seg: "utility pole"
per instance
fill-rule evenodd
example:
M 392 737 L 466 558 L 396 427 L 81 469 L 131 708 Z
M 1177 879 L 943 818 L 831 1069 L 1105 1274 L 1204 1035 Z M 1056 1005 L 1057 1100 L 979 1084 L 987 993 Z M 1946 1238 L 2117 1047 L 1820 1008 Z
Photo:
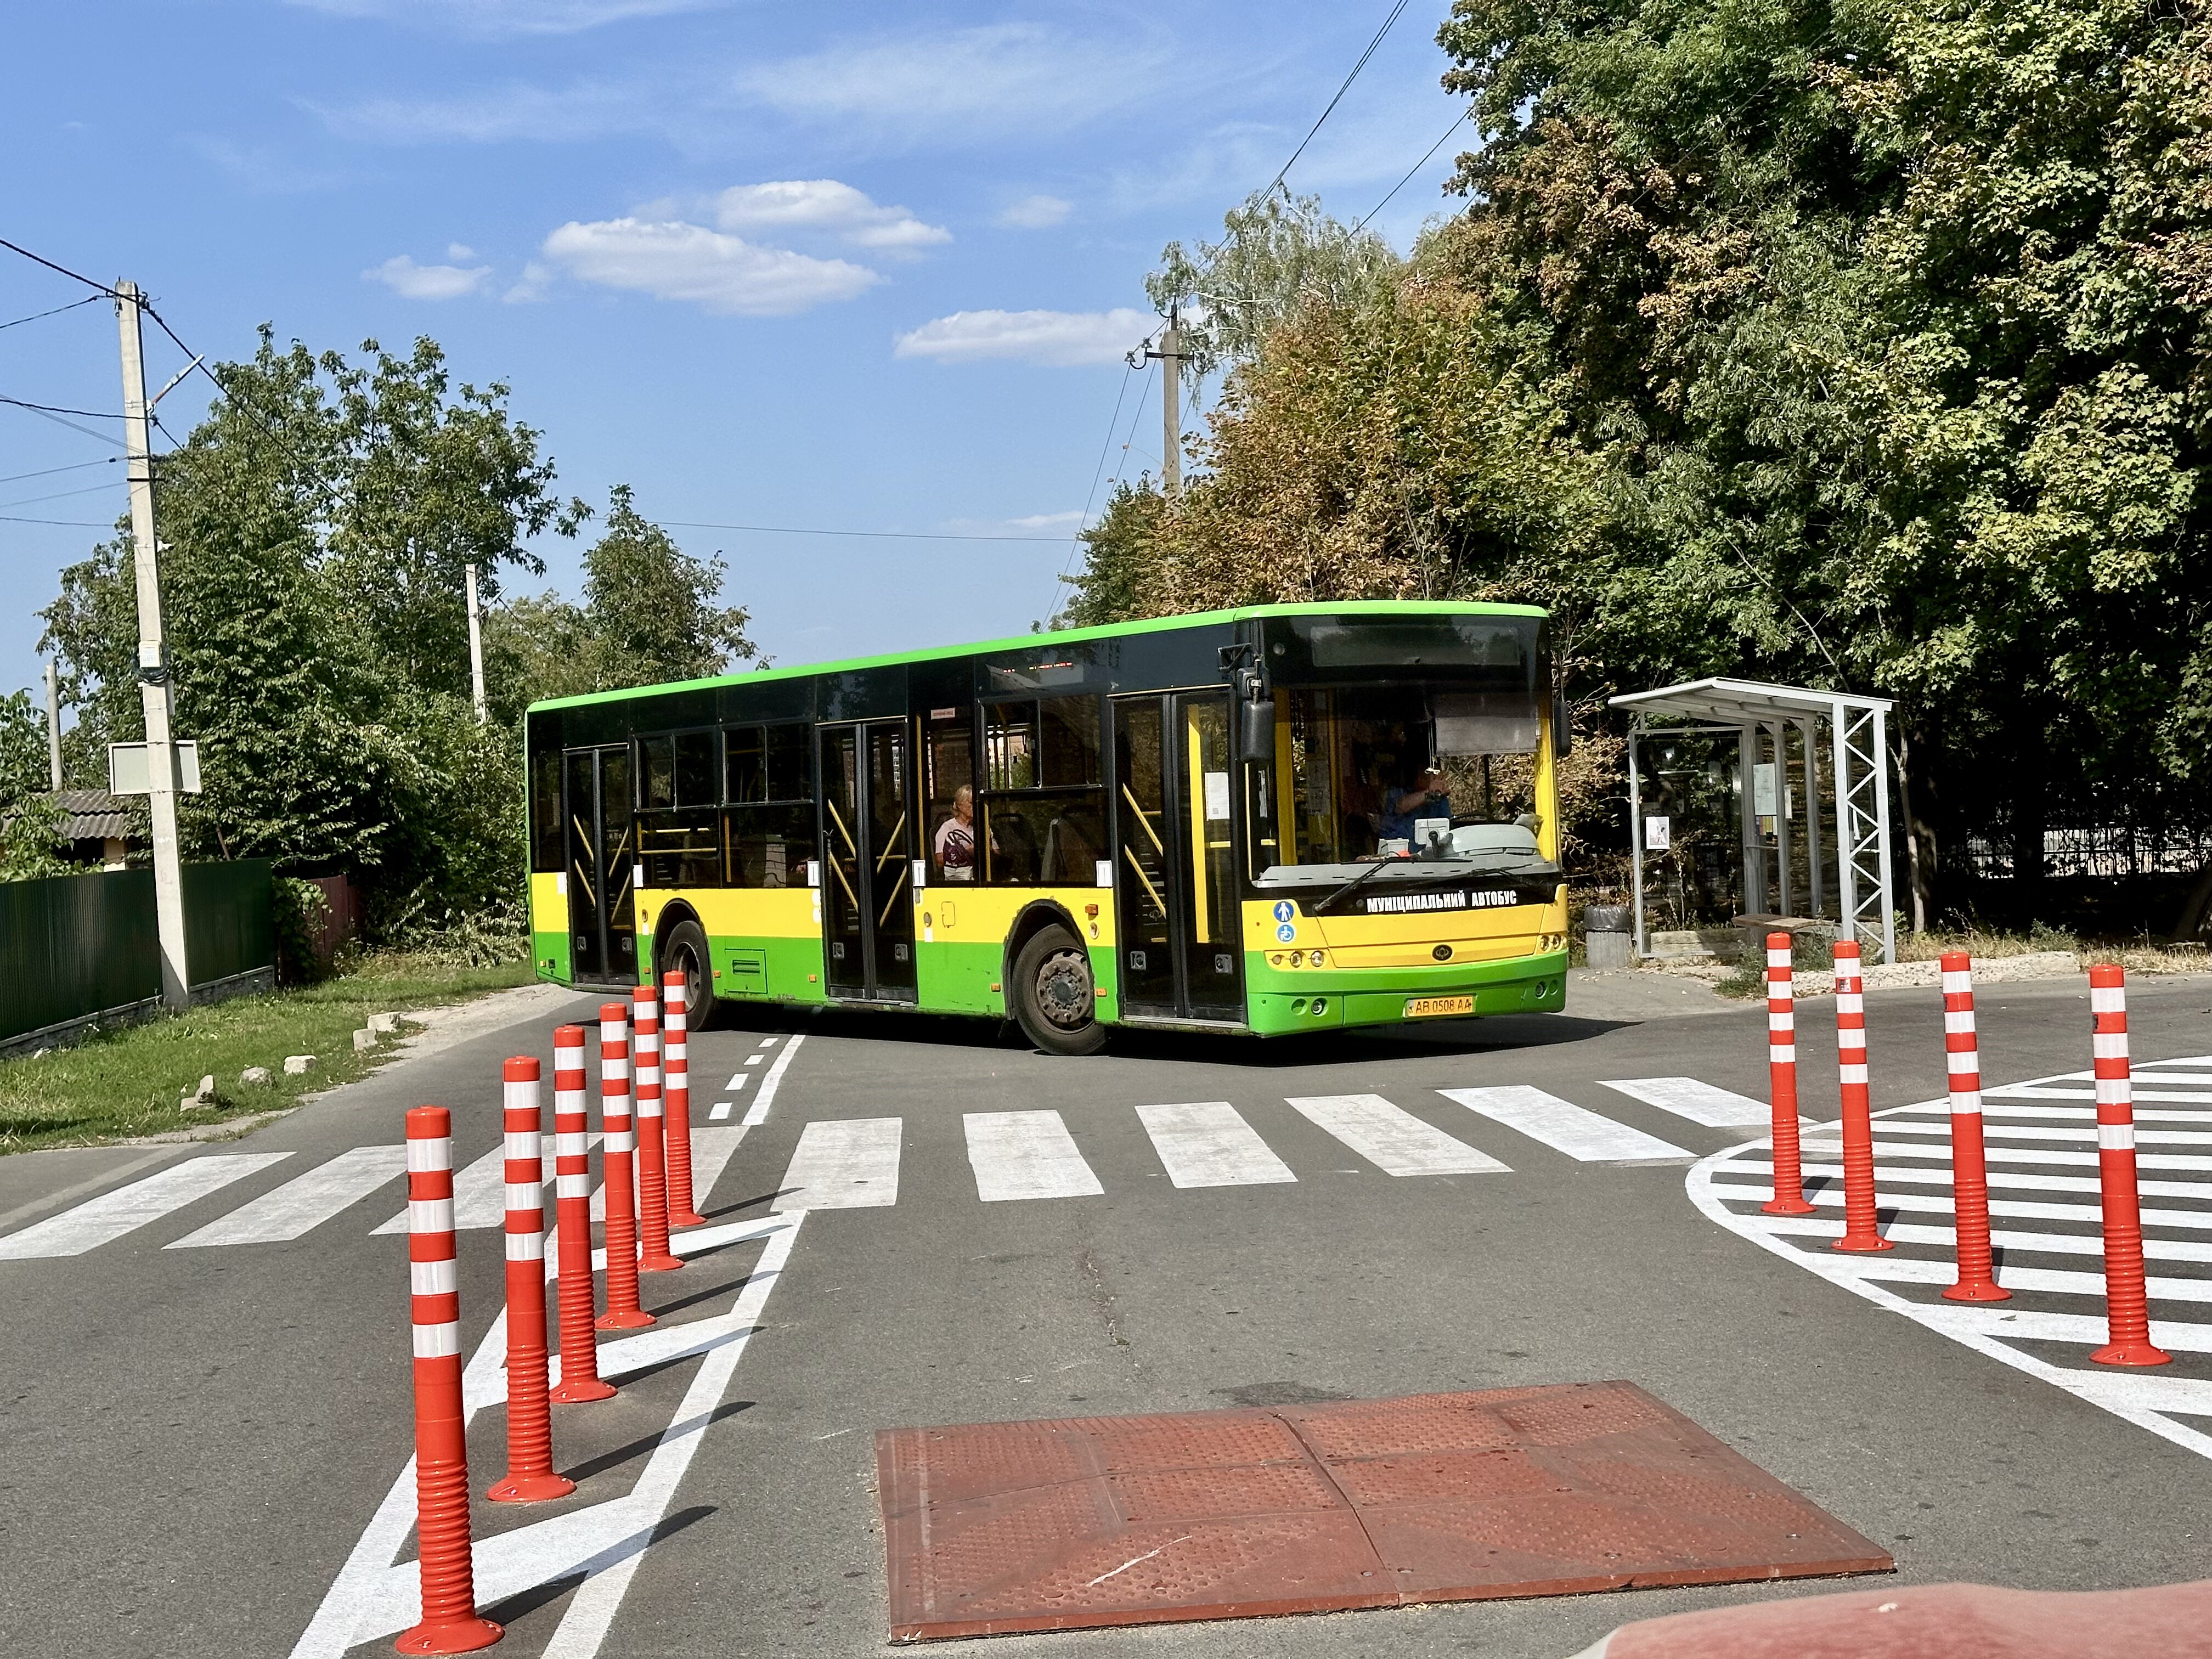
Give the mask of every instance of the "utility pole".
M 488 722 L 488 711 L 483 662 L 477 565 L 472 562 L 465 566 L 467 616 L 474 711 L 479 726 Z
M 165 640 L 159 581 L 147 398 L 143 368 L 140 291 L 134 283 L 119 280 L 115 288 L 120 332 L 125 431 L 139 632 L 138 659 L 149 774 L 154 870 L 163 1001 L 173 1012 L 188 1007 L 190 986 L 177 823 L 177 757 L 173 738 L 173 691 Z
M 1177 307 L 1171 304 L 1169 320 L 1161 336 L 1159 350 L 1148 350 L 1146 356 L 1161 361 L 1163 370 L 1163 428 L 1162 486 L 1164 497 L 1171 501 L 1179 496 L 1181 444 L 1179 387 L 1181 366 L 1184 359 Z
M 58 793 L 63 787 L 63 765 L 57 664 L 49 660 L 45 668 L 51 788 Z

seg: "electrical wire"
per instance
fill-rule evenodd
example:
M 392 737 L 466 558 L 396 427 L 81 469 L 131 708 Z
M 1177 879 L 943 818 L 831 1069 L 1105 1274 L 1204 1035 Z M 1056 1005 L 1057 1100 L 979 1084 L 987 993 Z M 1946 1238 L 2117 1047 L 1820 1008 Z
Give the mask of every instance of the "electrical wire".
M 97 411 L 35 403 L 0 394 L 0 403 L 38 412 L 87 418 L 124 418 L 120 413 Z
M 1135 370 L 1133 354 L 1125 359 L 1125 374 L 1118 387 L 1116 401 L 1110 416 L 1107 430 L 1078 526 L 1069 539 L 1068 550 L 1056 579 L 1048 614 L 1060 609 L 1058 587 L 1067 575 L 1077 550 L 1083 545 L 1082 536 L 1088 527 L 1091 508 L 1096 501 L 1099 482 L 1103 474 L 1105 461 L 1111 449 L 1114 433 L 1118 426 L 1119 412 L 1125 398 L 1128 382 Z
M 90 295 L 76 301 L 0 324 L 0 329 L 12 328 L 28 322 L 58 314 L 94 302 L 103 296 L 99 295 Z
M 112 528 L 112 521 L 82 521 L 60 520 L 41 518 L 0 515 L 0 522 L 106 529 Z
M 1398 0 L 1313 125 L 1262 194 L 1271 194 L 1283 181 L 1285 177 L 1380 46 L 1383 40 L 1408 4 L 1410 0 Z
M 763 533 L 872 538 L 937 540 L 963 542 L 1006 542 L 1060 544 L 1061 538 L 1040 536 L 967 535 L 937 532 L 901 532 L 781 526 L 694 521 L 649 520 L 663 527 L 706 528 Z
M 9 508 L 76 496 L 118 487 L 128 481 L 122 479 L 114 479 L 93 486 L 15 501 L 0 504 L 0 508 Z
M 1471 105 L 1459 115 L 1445 131 L 1380 201 L 1352 226 L 1352 230 L 1355 234 L 1376 216 L 1401 189 L 1420 171 L 1443 146 L 1474 112 Z
M 100 295 L 114 300 L 120 297 L 112 288 L 48 259 L 3 238 L 0 238 L 0 248 L 6 248 L 37 264 L 95 289 Z
M 121 452 L 125 447 L 117 439 L 80 425 L 73 421 L 49 412 L 34 405 L 25 404 L 26 409 L 41 418 L 66 428 Z
M 95 461 L 80 463 L 0 477 L 0 483 L 3 483 L 114 464 L 121 457 L 109 457 Z

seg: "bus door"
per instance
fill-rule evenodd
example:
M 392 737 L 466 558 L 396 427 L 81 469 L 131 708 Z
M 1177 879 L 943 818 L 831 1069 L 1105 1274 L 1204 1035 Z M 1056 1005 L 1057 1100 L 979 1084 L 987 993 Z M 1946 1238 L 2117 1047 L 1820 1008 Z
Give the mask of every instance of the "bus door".
M 636 973 L 634 876 L 636 866 L 631 750 L 627 744 L 565 751 L 564 768 L 568 890 L 574 980 L 634 985 Z
M 1115 699 L 1118 862 L 1115 882 L 1122 1006 L 1131 1015 L 1239 1022 L 1244 1018 L 1239 896 L 1234 852 L 1229 697 L 1225 692 L 1205 691 Z
M 824 728 L 822 737 L 824 869 L 823 892 L 826 983 L 831 995 L 842 998 L 910 1002 L 916 999 L 913 863 L 917 840 L 911 807 L 910 736 L 902 720 Z

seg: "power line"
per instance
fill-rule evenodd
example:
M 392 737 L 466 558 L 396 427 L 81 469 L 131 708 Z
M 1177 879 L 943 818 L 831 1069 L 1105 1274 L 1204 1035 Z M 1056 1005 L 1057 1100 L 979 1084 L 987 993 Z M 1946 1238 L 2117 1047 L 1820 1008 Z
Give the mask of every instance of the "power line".
M 1128 383 L 1135 368 L 1133 358 L 1125 358 L 1125 374 L 1117 390 L 1117 396 L 1086 498 L 1076 530 L 1069 539 L 1069 548 L 1058 576 L 1065 578 L 1085 531 L 1115 429 Z M 1060 609 L 1057 580 L 1048 613 Z
M 1396 0 L 1396 3 L 1310 131 L 1277 173 L 1264 193 L 1271 194 L 1282 182 L 1288 172 L 1370 59 L 1398 18 L 1407 8 L 1409 0 Z
M 0 248 L 5 248 L 51 270 L 95 289 L 99 294 L 112 299 L 119 297 L 112 288 L 50 260 L 3 238 L 0 238 Z
M 0 395 L 0 403 L 38 412 L 88 418 L 105 418 L 123 419 L 122 414 L 46 404 Z
M 115 478 L 96 485 L 7 502 L 0 504 L 0 508 L 13 507 L 76 496 L 117 487 L 126 481 Z
M 10 328 L 76 308 L 84 305 L 93 303 L 103 296 L 93 294 L 77 301 L 4 323 L 0 323 L 0 329 Z
M 918 539 L 967 542 L 1006 542 L 1061 544 L 1062 538 L 1039 536 L 965 535 L 936 532 L 894 532 L 690 521 L 656 520 L 649 521 L 664 527 L 707 528 L 763 533 L 872 538 Z
M 71 429 L 120 452 L 125 447 L 118 441 L 107 434 L 94 431 L 61 416 L 51 413 L 36 405 L 23 404 L 27 410 L 54 423 Z
M 0 477 L 0 483 L 21 481 L 27 479 L 113 464 L 121 457 L 108 457 L 96 461 L 86 462 Z
M 0 515 L 0 522 L 107 529 L 114 528 L 112 521 L 76 521 L 8 515 Z
M 1364 227 L 1419 173 L 1452 136 L 1474 112 L 1471 104 L 1455 120 L 1422 156 L 1377 204 L 1352 228 L 1354 234 Z

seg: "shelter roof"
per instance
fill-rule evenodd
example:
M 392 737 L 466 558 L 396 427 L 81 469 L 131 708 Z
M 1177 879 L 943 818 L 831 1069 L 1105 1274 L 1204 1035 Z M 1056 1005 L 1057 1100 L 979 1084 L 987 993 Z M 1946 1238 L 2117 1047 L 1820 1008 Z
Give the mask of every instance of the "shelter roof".
M 1886 713 L 1893 707 L 1893 700 L 1835 691 L 1716 677 L 1610 698 L 1609 705 L 1643 715 L 1707 721 L 1736 726 L 1814 714 L 1835 715 L 1844 711 Z

